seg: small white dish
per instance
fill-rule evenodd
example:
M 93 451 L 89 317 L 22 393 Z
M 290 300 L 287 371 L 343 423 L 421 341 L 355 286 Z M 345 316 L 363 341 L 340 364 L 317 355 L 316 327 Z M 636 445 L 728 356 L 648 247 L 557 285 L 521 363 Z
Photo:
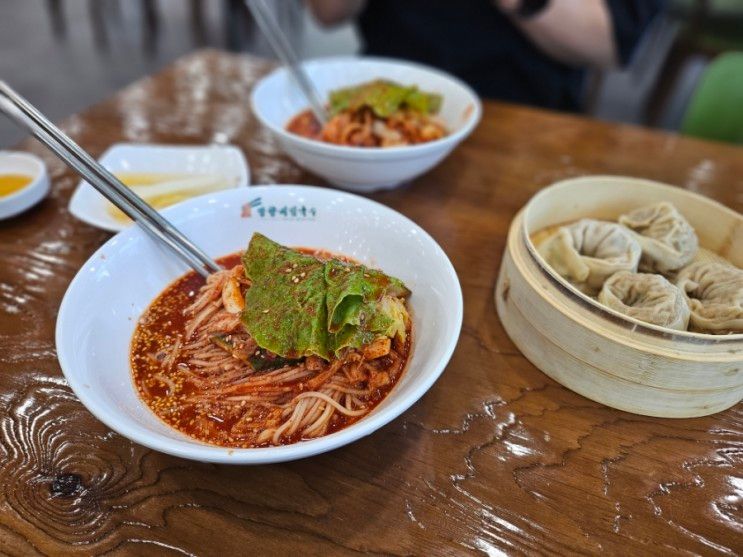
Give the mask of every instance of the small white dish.
M 108 170 L 115 174 L 128 172 L 137 173 L 192 174 L 223 174 L 234 182 L 235 187 L 244 187 L 250 184 L 249 168 L 241 150 L 231 145 L 217 145 L 197 146 L 175 145 L 137 144 L 118 143 L 108 148 L 98 160 Z M 132 225 L 118 220 L 108 211 L 109 202 L 87 182 L 83 180 L 78 185 L 69 203 L 69 210 L 76 218 L 93 226 L 116 233 Z
M 251 96 L 251 106 L 258 119 L 274 134 L 282 148 L 297 164 L 345 189 L 362 192 L 393 188 L 426 172 L 442 160 L 473 131 L 481 116 L 481 102 L 473 90 L 461 81 L 439 70 L 411 62 L 373 57 L 330 57 L 303 62 L 303 66 L 323 100 L 332 90 L 381 78 L 398 82 L 405 85 L 416 85 L 422 90 L 442 95 L 442 107 L 439 115 L 446 124 L 450 134 L 441 139 L 419 145 L 381 148 L 369 148 L 340 146 L 313 140 L 288 132 L 285 128 L 291 118 L 308 107 L 308 103 L 285 69 L 279 68 L 261 80 L 255 87 Z
M 405 411 L 431 387 L 447 365 L 459 338 L 463 312 L 462 294 L 457 275 L 445 253 L 423 229 L 402 215 L 378 203 L 354 195 L 330 189 L 303 186 L 261 187 L 226 190 L 185 201 L 164 210 L 163 214 L 214 258 L 244 249 L 256 230 L 285 245 L 325 248 L 352 257 L 402 279 L 413 292 L 409 302 L 413 321 L 413 343 L 407 368 L 389 395 L 367 416 L 344 429 L 319 438 L 283 446 L 249 449 L 233 449 L 205 444 L 184 435 L 158 419 L 140 399 L 133 384 L 129 360 L 130 341 L 139 316 L 171 281 L 188 271 L 181 262 L 136 225 L 116 235 L 91 256 L 73 279 L 62 301 L 56 325 L 56 344 L 59 361 L 68 383 L 85 406 L 107 426 L 134 441 L 161 452 L 201 461 L 241 464 L 255 464 L 293 460 L 329 451 L 372 433 Z
M 33 179 L 29 184 L 15 192 L 5 196 L 0 196 L 0 219 L 6 219 L 17 215 L 37 204 L 48 194 L 50 183 L 46 167 L 41 159 L 31 154 L 23 152 L 0 151 L 0 174 L 17 174 L 29 176 Z

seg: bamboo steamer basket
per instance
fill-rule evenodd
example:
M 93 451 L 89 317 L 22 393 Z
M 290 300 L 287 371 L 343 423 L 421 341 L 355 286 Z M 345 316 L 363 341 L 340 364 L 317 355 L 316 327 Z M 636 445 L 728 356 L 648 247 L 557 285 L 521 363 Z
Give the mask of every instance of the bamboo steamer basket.
M 743 216 L 707 198 L 679 188 L 643 179 L 614 176 L 588 176 L 558 182 L 535 195 L 514 219 L 511 225 L 495 294 L 498 314 L 510 338 L 532 363 L 556 381 L 585 397 L 618 409 L 649 416 L 684 418 L 712 414 L 734 405 L 743 398 L 743 334 L 715 335 L 677 331 L 639 321 L 607 308 L 577 289 L 551 269 L 541 257 L 531 239 L 535 232 L 586 217 L 614 221 L 622 214 L 641 206 L 663 201 L 672 202 L 696 230 L 703 251 L 699 257 L 723 258 L 743 269 Z

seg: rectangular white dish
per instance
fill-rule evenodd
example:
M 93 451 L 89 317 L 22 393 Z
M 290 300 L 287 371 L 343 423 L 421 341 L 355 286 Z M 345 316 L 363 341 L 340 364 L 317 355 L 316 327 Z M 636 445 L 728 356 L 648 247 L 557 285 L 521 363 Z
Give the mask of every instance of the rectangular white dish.
M 108 170 L 115 174 L 129 172 L 175 174 L 223 174 L 237 187 L 247 187 L 250 182 L 249 168 L 241 150 L 231 145 L 217 145 L 197 146 L 175 145 L 137 144 L 117 143 L 108 148 L 98 160 Z M 87 182 L 83 180 L 78 185 L 72 196 L 68 207 L 73 216 L 93 226 L 116 233 L 126 228 L 130 225 L 117 219 L 108 211 L 108 201 Z

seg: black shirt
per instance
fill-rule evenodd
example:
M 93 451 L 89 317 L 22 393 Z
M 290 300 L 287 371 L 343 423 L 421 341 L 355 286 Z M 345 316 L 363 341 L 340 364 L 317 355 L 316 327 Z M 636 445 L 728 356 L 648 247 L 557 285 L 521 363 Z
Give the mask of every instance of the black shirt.
M 489 0 L 369 0 L 359 18 L 359 29 L 365 42 L 365 54 L 409 59 L 441 68 L 468 82 L 481 96 L 564 110 L 577 110 L 581 105 L 584 70 L 566 65 L 551 58 L 540 50 Z M 620 60 L 623 65 L 627 63 L 648 24 L 661 8 L 661 0 L 607 0 Z

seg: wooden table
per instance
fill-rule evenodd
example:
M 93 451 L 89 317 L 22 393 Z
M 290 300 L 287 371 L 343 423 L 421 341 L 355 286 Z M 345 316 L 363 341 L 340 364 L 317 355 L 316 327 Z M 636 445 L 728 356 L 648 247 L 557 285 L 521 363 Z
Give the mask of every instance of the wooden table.
M 510 342 L 496 316 L 492 296 L 510 219 L 535 191 L 559 178 L 590 173 L 626 174 L 666 181 L 711 196 L 739 211 L 743 209 L 743 152 L 740 148 L 487 101 L 482 123 L 470 139 L 434 171 L 399 190 L 372 196 L 417 221 L 441 243 L 459 273 L 465 300 L 464 326 L 457 350 L 443 376 L 411 410 L 372 436 L 333 452 L 299 462 L 261 467 L 214 466 L 169 457 L 133 444 L 96 421 L 77 400 L 63 378 L 55 356 L 54 327 L 58 303 L 75 272 L 108 235 L 74 220 L 65 208 L 78 178 L 34 142 L 22 146 L 46 158 L 53 181 L 52 195 L 37 208 L 0 226 L 0 550 L 10 554 L 90 553 L 236 555 L 249 553 L 342 554 L 560 553 L 660 554 L 665 553 L 734 554 L 743 552 L 743 413 L 741 405 L 712 417 L 683 420 L 653 419 L 612 410 L 564 389 L 531 365 Z M 245 149 L 256 183 L 319 183 L 282 156 L 248 109 L 248 91 L 269 66 L 262 60 L 204 51 L 182 59 L 160 74 L 136 83 L 109 100 L 63 122 L 65 130 L 96 156 L 117 141 L 180 143 L 229 141 Z

